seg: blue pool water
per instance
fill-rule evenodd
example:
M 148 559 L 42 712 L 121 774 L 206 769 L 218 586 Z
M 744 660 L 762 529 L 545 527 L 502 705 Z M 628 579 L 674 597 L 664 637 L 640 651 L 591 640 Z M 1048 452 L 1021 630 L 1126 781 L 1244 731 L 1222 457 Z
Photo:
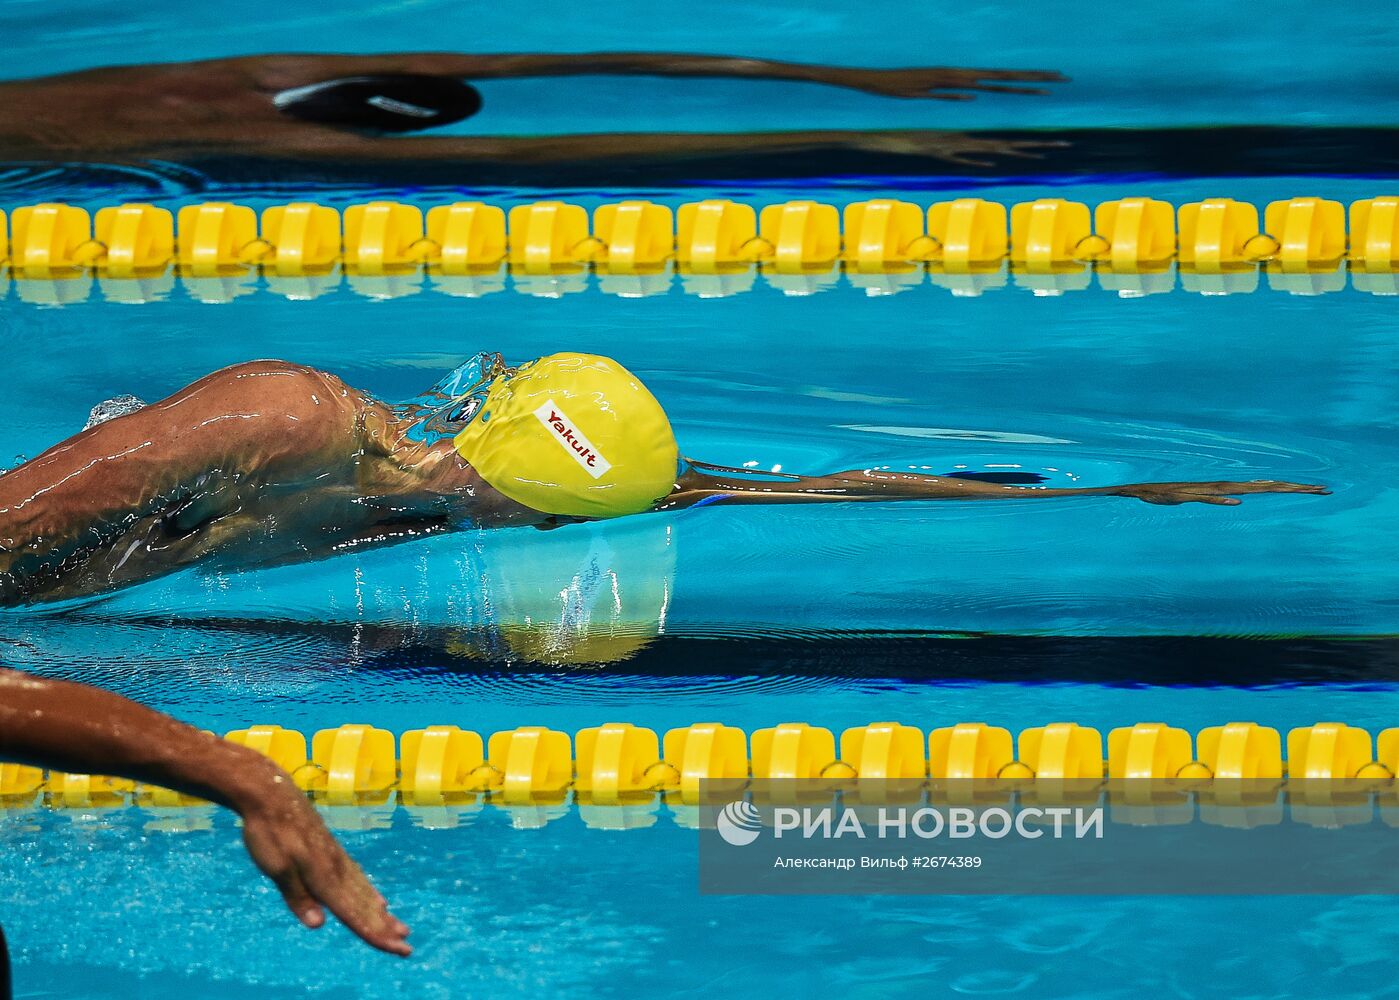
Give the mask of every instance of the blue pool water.
M 11 933 L 44 943 L 22 948 L 20 996 L 179 998 L 194 995 L 242 1000 L 251 997 L 706 996 L 716 992 L 834 994 L 865 998 L 926 995 L 1128 997 L 1302 996 L 1310 991 L 1355 998 L 1393 995 L 1392 972 L 1384 956 L 1395 943 L 1389 901 L 1285 898 L 923 899 L 894 898 L 786 899 L 695 897 L 694 833 L 662 822 L 650 830 L 609 833 L 587 830 L 573 817 L 534 831 L 511 830 L 504 815 L 485 813 L 452 830 L 422 830 L 400 819 L 391 831 L 341 833 L 415 927 L 416 953 L 408 962 L 373 955 L 336 927 L 312 935 L 289 927 L 275 894 L 247 876 L 234 829 L 222 820 L 208 833 L 144 833 L 142 817 L 129 813 L 75 823 L 62 814 L 44 814 L 22 829 L 2 827 L 6 849 L 26 859 L 7 862 L 7 877 L 23 878 L 32 891 L 5 908 Z M 45 861 L 27 845 L 40 837 L 49 848 Z
M 182 574 L 96 602 L 7 616 L 5 663 L 103 684 L 219 731 L 260 720 L 311 730 L 358 719 L 396 730 L 451 721 L 484 733 L 525 723 L 572 730 L 618 718 L 659 729 L 712 718 L 751 729 L 794 718 L 838 728 L 891 717 L 925 728 L 971 718 L 1016 728 L 1063 718 L 1103 727 L 1160 718 L 1192 730 L 1241 717 L 1284 728 L 1334 717 L 1378 731 L 1399 715 L 1388 646 L 1327 646 L 1325 640 L 1395 632 L 1393 378 L 1399 324 L 1387 299 L 1364 294 L 1117 297 L 1099 290 L 1048 298 L 1013 288 L 965 299 L 928 287 L 880 298 L 847 286 L 800 298 L 759 286 L 743 296 L 618 298 L 594 290 L 552 299 L 509 293 L 468 300 L 429 292 L 378 302 L 341 287 L 311 301 L 289 301 L 265 290 L 213 306 L 183 295 L 124 309 L 98 298 L 55 309 L 9 297 L 2 319 L 10 361 L 0 455 L 29 456 L 81 426 L 93 402 L 124 391 L 153 400 L 208 370 L 252 356 L 278 356 L 325 367 L 387 399 L 410 397 L 467 354 L 488 347 L 521 359 L 565 347 L 616 354 L 666 402 L 685 453 L 720 462 L 809 471 L 887 464 L 935 470 L 1015 466 L 1066 484 L 1217 476 L 1326 482 L 1332 497 L 1256 497 L 1237 509 L 1153 507 L 1123 500 L 1048 500 L 1009 504 L 703 510 L 573 529 L 463 534 L 299 567 L 229 575 Z M 523 831 L 501 810 L 468 811 L 455 830 L 422 829 L 404 810 L 346 838 L 416 930 L 417 957 L 402 965 L 351 947 L 340 929 L 304 935 L 255 877 L 226 818 L 206 830 L 169 832 L 169 814 L 20 812 L 0 821 L 6 925 L 15 943 L 21 997 L 62 982 L 62 996 L 175 996 L 197 983 L 205 995 L 437 996 L 636 993 L 682 996 L 718 989 L 837 989 L 874 997 L 926 991 L 932 982 L 963 993 L 1288 995 L 1300 976 L 1367 996 L 1389 986 L 1372 941 L 1389 909 L 1382 902 L 1331 900 L 740 900 L 697 896 L 693 836 L 657 805 L 654 827 L 620 833 L 589 829 L 576 811 Z M 633 659 L 586 669 L 522 663 L 498 632 L 539 612 L 526 595 L 567 585 L 599 557 L 618 573 Z M 1364 182 L 1298 178 L 1237 183 L 1229 191 L 1261 202 L 1300 190 L 1349 200 L 1369 191 Z M 874 634 L 958 636 L 903 653 L 895 670 L 874 656 Z M 982 633 L 1050 641 L 1008 659 L 982 650 Z M 1149 188 L 1114 182 L 1064 191 L 1088 203 Z M 1220 189 L 1220 181 L 1150 187 L 1177 203 Z M 1148 654 L 1138 635 L 1182 636 L 1182 646 Z M 1197 636 L 1233 636 L 1243 647 L 1201 647 Z M 1046 655 L 1069 636 L 1104 644 Z M 1050 189 L 1023 186 L 994 192 L 1018 201 Z M 752 650 L 760 640 L 779 643 L 760 663 Z M 1259 660 L 1241 680 L 1236 653 Z M 1226 930 L 1250 926 L 1247 947 Z
M 1191 730 L 1244 717 L 1283 729 L 1336 718 L 1377 731 L 1399 720 L 1396 379 L 1399 333 L 1393 298 L 1344 291 L 1121 297 L 1100 289 L 1040 297 L 1015 286 L 961 298 L 929 283 L 879 297 L 845 282 L 814 295 L 787 295 L 760 277 L 744 295 L 702 299 L 676 283 L 661 295 L 454 296 L 420 276 L 401 297 L 376 300 L 344 281 L 306 302 L 257 280 L 223 305 L 176 284 L 145 305 L 120 306 L 97 288 L 52 307 L 14 286 L 0 296 L 0 467 L 23 460 L 82 427 L 93 404 L 125 392 L 153 401 L 220 365 L 274 356 L 325 368 L 386 399 L 407 399 L 479 349 L 522 359 L 565 348 L 615 355 L 665 402 L 685 454 L 715 462 L 809 473 L 881 464 L 937 472 L 1012 467 L 1063 485 L 1170 479 L 1292 479 L 1329 485 L 1331 497 L 1253 497 L 1237 508 L 1161 507 L 1110 499 L 816 508 L 710 509 L 560 530 L 460 534 L 314 564 L 238 574 L 181 574 L 101 600 L 0 616 L 0 664 L 101 684 L 219 732 L 255 721 L 311 730 L 361 720 L 396 731 L 448 722 L 483 732 L 535 723 L 569 731 L 618 719 L 660 730 L 705 719 L 752 729 L 795 718 L 837 729 L 888 718 L 927 728 L 972 718 L 1016 729 L 1064 718 L 1103 728 L 1158 718 Z M 1374 899 L 724 898 L 698 895 L 694 835 L 657 802 L 651 825 L 621 833 L 591 828 L 574 808 L 544 818 L 489 806 L 444 816 L 327 812 L 414 932 L 415 958 L 403 963 L 359 948 L 340 927 L 304 933 L 248 864 L 230 818 L 197 812 L 0 810 L 0 917 L 13 944 L 19 997 L 710 996 L 716 994 L 1179 996 L 1390 996 L 1393 905 Z M 458 131 L 517 133 L 666 128 L 1165 126 L 1212 124 L 1388 125 L 1399 111 L 1391 56 L 1399 29 L 1364 7 L 1275 4 L 1266 18 L 1214 4 L 1148 4 L 1105 18 L 1099 5 L 707 4 L 704 15 L 634 2 L 530 11 L 416 1 L 347 13 L 313 4 L 229 5 L 194 16 L 166 0 L 129 6 L 114 24 L 104 6 L 0 2 L 6 78 L 105 64 L 271 51 L 669 49 L 878 65 L 936 63 L 1058 69 L 1074 79 L 1052 97 L 906 104 L 799 84 L 583 79 L 484 83 L 487 111 Z M 181 167 L 156 165 L 91 176 L 60 168 L 0 167 L 0 208 L 57 198 L 93 208 L 139 197 L 174 206 L 221 197 L 256 206 L 309 197 L 336 206 L 387 196 L 426 206 L 472 196 L 507 205 L 555 194 L 590 207 L 634 192 L 222 183 Z M 644 191 L 669 205 L 717 194 L 762 204 L 799 196 L 837 203 L 890 194 L 924 203 L 968 190 L 1008 203 L 1054 194 L 1089 203 L 1139 193 L 1179 203 L 1222 194 L 1260 204 L 1303 193 L 1348 201 L 1393 190 L 1388 180 L 1276 176 L 1267 178 L 943 180 L 937 193 L 864 178 L 818 188 L 771 183 Z M 540 598 L 605 562 L 622 594 L 615 662 L 575 666 L 568 637 L 548 634 L 553 661 L 530 660 L 504 637 L 540 616 Z
M 481 574 L 526 575 L 532 559 L 556 573 L 576 566 L 589 550 L 582 533 L 635 556 L 626 568 L 640 587 L 673 589 L 668 628 L 901 629 L 1068 634 L 1376 635 L 1399 631 L 1399 560 L 1391 524 L 1398 504 L 1391 379 L 1399 364 L 1393 299 L 1348 291 L 1308 297 L 1265 291 L 1225 297 L 1175 293 L 1125 300 L 1099 289 L 1047 298 L 1013 287 L 966 299 L 926 285 L 894 296 L 870 297 L 851 287 L 794 297 L 763 286 L 732 298 L 700 299 L 681 291 L 636 300 L 588 292 L 549 299 L 506 293 L 466 300 L 428 291 L 389 301 L 367 300 L 345 285 L 311 301 L 288 301 L 262 291 L 216 307 L 173 292 L 167 301 L 119 309 L 98 297 L 57 310 L 8 299 L 4 333 L 11 361 L 0 457 L 32 455 L 82 426 L 94 403 L 122 392 L 157 400 L 208 371 L 252 357 L 277 357 L 324 368 L 385 399 L 411 398 L 476 350 L 496 350 L 520 360 L 567 348 L 614 355 L 638 373 L 666 405 L 685 455 L 712 462 L 811 473 L 880 465 L 940 472 L 1013 466 L 1063 486 L 1188 479 L 1280 479 L 1327 484 L 1333 497 L 1254 497 L 1237 509 L 1156 507 L 1115 499 L 1064 499 L 1005 504 L 707 510 L 540 536 L 537 532 L 442 538 L 347 559 L 212 581 L 188 574 L 104 602 L 106 616 L 177 608 L 187 616 L 244 616 L 468 627 L 482 623 Z M 1010 201 L 1061 191 L 1089 203 L 1147 191 L 1180 203 L 1218 191 L 1222 181 L 995 188 Z M 1304 191 L 1348 201 L 1373 189 L 1373 182 L 1285 179 L 1228 184 L 1231 192 L 1262 202 Z M 837 204 L 863 196 L 830 191 Z

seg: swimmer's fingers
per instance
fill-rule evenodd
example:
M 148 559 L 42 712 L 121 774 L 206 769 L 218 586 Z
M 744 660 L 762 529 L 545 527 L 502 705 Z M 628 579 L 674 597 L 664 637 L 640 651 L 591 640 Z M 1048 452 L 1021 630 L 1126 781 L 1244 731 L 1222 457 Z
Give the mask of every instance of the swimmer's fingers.
M 1287 493 L 1292 493 L 1314 495 L 1331 495 L 1331 491 L 1327 486 L 1316 484 L 1303 484 L 1281 481 L 1257 480 L 1247 485 L 1259 487 L 1258 492 Z
M 1204 484 L 1221 494 L 1243 495 L 1288 493 L 1286 494 L 1330 495 L 1330 490 L 1325 486 L 1313 484 L 1302 484 L 1285 481 L 1256 480 L 1247 482 L 1225 482 Z
M 408 928 L 389 913 L 385 901 L 331 833 L 306 798 L 286 785 L 273 785 L 240 809 L 244 821 L 243 836 L 249 854 L 259 869 L 274 882 L 290 910 L 306 927 L 314 929 L 324 925 L 326 908 L 366 943 L 389 953 L 405 956 L 412 952 L 406 941 Z
M 1330 491 L 1325 486 L 1266 480 L 1248 482 L 1216 482 L 1140 484 L 1124 488 L 1122 494 L 1151 504 L 1172 506 L 1190 503 L 1199 503 L 1223 506 L 1236 506 L 1240 504 L 1239 496 L 1283 493 L 1313 495 L 1329 495 Z
M 245 812 L 243 836 L 247 851 L 258 868 L 274 883 L 287 906 L 302 924 L 314 930 L 324 924 L 325 914 L 303 880 L 297 860 L 298 850 L 292 839 L 297 835 L 284 820 L 272 819 L 261 813 Z
M 1024 82 L 1043 82 L 1058 83 L 1069 82 L 1070 78 L 1058 71 L 1038 70 L 1013 70 L 977 68 L 963 71 L 978 80 L 994 80 Z
M 309 929 L 317 929 L 324 925 L 325 913 L 305 885 L 296 869 L 290 866 L 270 876 L 281 894 L 286 906 L 301 923 Z
M 897 96 L 943 100 L 971 100 L 979 93 L 993 93 L 1036 96 L 1046 96 L 1051 92 L 1043 88 L 1024 87 L 978 83 L 971 81 L 966 82 L 942 84 L 923 90 L 904 93 Z M 960 93 L 960 91 L 974 91 L 977 93 Z
M 359 867 L 331 837 L 328 845 L 308 855 L 300 875 L 309 896 L 323 904 L 353 933 L 372 946 L 386 952 L 406 957 L 412 950 L 405 940 L 410 929 L 390 913 L 385 899 L 372 885 Z
M 843 82 L 872 93 L 908 99 L 928 99 L 960 101 L 974 99 L 975 93 L 957 93 L 963 91 L 1027 95 L 1044 95 L 1048 91 L 1037 87 L 1013 86 L 1008 84 L 1063 82 L 1067 79 L 1056 71 L 989 70 L 931 67 L 884 70 L 848 70 Z
M 979 92 L 1041 96 L 1046 95 L 1050 92 L 1043 88 L 1018 87 L 1001 85 L 981 84 L 974 88 Z

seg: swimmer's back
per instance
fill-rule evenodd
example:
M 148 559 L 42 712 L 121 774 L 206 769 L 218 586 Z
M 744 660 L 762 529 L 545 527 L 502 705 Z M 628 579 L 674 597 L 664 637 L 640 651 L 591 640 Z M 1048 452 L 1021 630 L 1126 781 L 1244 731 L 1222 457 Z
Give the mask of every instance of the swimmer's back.
M 310 482 L 353 481 L 355 456 L 358 452 L 365 398 L 335 377 L 304 366 L 278 361 L 253 361 L 211 373 L 161 401 L 87 429 L 0 477 L 0 602 L 9 603 L 55 583 L 116 542 L 139 520 L 160 515 L 217 489 L 230 505 L 257 489 L 296 491 Z

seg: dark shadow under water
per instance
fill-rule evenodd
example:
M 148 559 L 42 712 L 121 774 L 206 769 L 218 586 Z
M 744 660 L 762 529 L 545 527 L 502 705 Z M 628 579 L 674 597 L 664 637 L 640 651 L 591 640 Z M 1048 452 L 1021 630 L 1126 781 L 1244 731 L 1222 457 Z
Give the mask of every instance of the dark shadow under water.
M 1399 177 L 1399 127 L 1222 126 L 1143 129 L 1095 128 L 1003 130 L 964 133 L 996 144 L 1045 143 L 1030 157 L 989 153 L 975 167 L 932 156 L 850 149 L 795 153 L 766 151 L 628 159 L 575 160 L 565 163 L 511 162 L 463 162 L 450 158 L 299 159 L 292 156 L 191 155 L 178 162 L 108 164 L 78 155 L 64 163 L 21 160 L 0 165 L 0 193 L 16 198 L 173 196 L 217 191 L 289 196 L 308 187 L 373 186 L 395 191 L 426 184 L 467 191 L 488 187 L 566 189 L 605 187 L 640 189 L 818 180 L 856 186 L 864 184 L 934 190 L 1019 180 L 1028 182 L 1103 177 L 1242 177 L 1297 176 Z
M 483 676 L 543 674 L 581 668 L 622 676 L 687 677 L 709 676 L 871 678 L 933 682 L 1087 683 L 1110 686 L 1253 687 L 1302 684 L 1387 685 L 1399 682 L 1399 637 L 1054 636 L 927 632 L 871 632 L 824 630 L 690 630 L 623 643 L 626 652 L 609 661 L 573 658 L 567 663 L 524 655 L 493 630 L 460 627 L 228 618 L 174 619 L 163 616 L 106 618 L 93 615 L 62 616 L 78 627 L 185 633 L 186 640 L 206 655 L 214 649 L 287 645 L 362 670 L 419 673 L 443 672 Z

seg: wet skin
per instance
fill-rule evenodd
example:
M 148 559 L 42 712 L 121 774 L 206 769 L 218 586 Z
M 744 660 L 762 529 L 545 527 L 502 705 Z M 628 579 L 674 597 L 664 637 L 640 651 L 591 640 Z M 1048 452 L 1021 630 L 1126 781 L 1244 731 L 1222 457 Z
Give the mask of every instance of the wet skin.
M 516 54 L 401 53 L 359 56 L 280 54 L 181 63 L 108 67 L 40 78 L 0 82 L 0 156 L 11 160 L 129 162 L 196 159 L 222 155 L 348 160 L 413 159 L 484 163 L 536 163 L 671 160 L 711 156 L 850 149 L 921 156 L 970 165 L 984 164 L 986 155 L 1025 157 L 1055 143 L 1005 141 L 932 130 L 811 130 L 753 133 L 617 133 L 516 137 L 480 136 L 385 136 L 299 119 L 277 109 L 272 100 L 278 93 L 331 80 L 376 74 L 407 74 L 468 80 L 596 74 L 777 79 L 827 84 L 889 97 L 967 100 L 977 92 L 1038 95 L 1044 91 L 1021 84 L 1064 81 L 1057 72 L 931 67 L 884 69 L 821 66 L 756 59 L 661 53 Z
M 570 520 L 524 508 L 487 485 L 446 440 L 427 445 L 406 436 L 416 418 L 354 389 L 329 373 L 281 361 L 255 361 L 214 372 L 160 402 L 81 432 L 0 477 L 0 606 L 100 594 L 194 565 L 234 569 L 316 559 L 367 546 L 384 545 L 468 527 L 558 526 Z M 879 502 L 918 500 L 1025 500 L 1064 497 L 1124 497 L 1162 505 L 1193 503 L 1236 505 L 1238 496 L 1268 493 L 1327 494 L 1325 487 L 1274 481 L 1145 483 L 1092 488 L 1044 489 L 875 469 L 850 470 L 817 477 L 765 476 L 689 461 L 655 511 L 677 510 L 700 504 Z
M 240 814 L 245 845 L 255 864 L 277 885 L 290 909 L 309 929 L 323 926 L 327 908 L 364 941 L 388 953 L 408 956 L 408 927 L 389 913 L 386 902 L 327 829 L 314 808 L 285 772 L 259 753 L 225 741 L 107 691 L 85 685 L 43 679 L 0 668 L 0 759 L 77 773 L 99 773 L 152 783 L 217 803 Z

